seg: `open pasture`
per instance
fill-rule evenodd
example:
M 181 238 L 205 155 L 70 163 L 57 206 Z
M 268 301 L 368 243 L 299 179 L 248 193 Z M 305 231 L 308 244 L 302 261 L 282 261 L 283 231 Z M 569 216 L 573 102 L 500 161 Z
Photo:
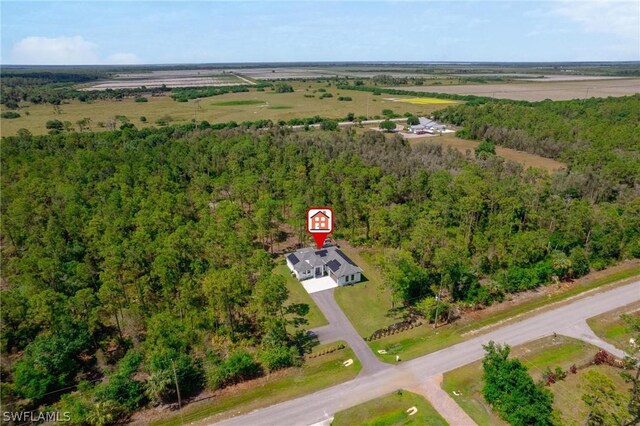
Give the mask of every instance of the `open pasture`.
M 163 117 L 170 116 L 170 123 L 186 123 L 195 118 L 199 121 L 206 120 L 212 123 L 234 121 L 238 122 L 270 119 L 275 121 L 316 116 L 338 119 L 342 119 L 349 113 L 353 113 L 357 116 L 381 117 L 383 109 L 390 109 L 401 115 L 408 111 L 414 114 L 427 115 L 445 105 L 434 104 L 418 105 L 387 100 L 380 96 L 375 96 L 368 92 L 339 90 L 325 84 L 313 83 L 292 82 L 295 91 L 290 93 L 276 93 L 272 90 L 258 91 L 252 89 L 248 92 L 232 93 L 184 102 L 176 102 L 169 96 L 147 96 L 149 102 L 135 102 L 133 98 L 87 102 L 72 101 L 61 106 L 62 114 L 57 114 L 52 106 L 47 104 L 34 105 L 29 103 L 24 103 L 19 111 L 21 117 L 14 119 L 3 119 L 0 134 L 4 136 L 15 135 L 20 128 L 26 128 L 34 134 L 44 134 L 48 131 L 45 126 L 48 120 L 68 121 L 77 129 L 76 122 L 86 117 L 91 119 L 90 128 L 95 131 L 103 129 L 98 123 L 108 123 L 118 115 L 126 116 L 136 127 L 156 126 L 155 121 Z M 352 101 L 337 101 L 340 94 L 351 97 Z M 331 93 L 333 97 L 321 99 L 322 93 Z M 146 122 L 141 121 L 140 117 L 146 117 Z M 318 92 L 322 88 L 327 92 Z
M 624 96 L 640 93 L 640 78 L 635 78 L 621 79 L 566 81 L 553 81 L 488 84 L 476 84 L 441 86 L 398 86 L 393 89 L 421 92 L 431 92 L 451 94 L 483 96 L 506 99 L 533 101 L 541 101 L 546 99 L 557 100 L 582 99 L 593 97 Z

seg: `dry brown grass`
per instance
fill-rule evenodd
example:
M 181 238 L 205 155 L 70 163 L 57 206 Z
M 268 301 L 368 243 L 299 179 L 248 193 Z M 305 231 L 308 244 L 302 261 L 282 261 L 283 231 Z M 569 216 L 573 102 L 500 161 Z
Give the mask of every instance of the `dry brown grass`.
M 521 164 L 527 168 L 539 168 L 547 170 L 551 172 L 559 170 L 565 169 L 566 165 L 555 160 L 524 152 L 502 147 L 496 146 L 496 154 L 504 158 Z M 452 134 L 447 134 L 439 136 L 419 138 L 415 138 L 410 140 L 412 144 L 422 143 L 433 144 L 440 144 L 446 147 L 451 147 L 456 149 L 466 155 L 473 156 L 476 148 L 480 142 L 476 141 L 461 139 Z

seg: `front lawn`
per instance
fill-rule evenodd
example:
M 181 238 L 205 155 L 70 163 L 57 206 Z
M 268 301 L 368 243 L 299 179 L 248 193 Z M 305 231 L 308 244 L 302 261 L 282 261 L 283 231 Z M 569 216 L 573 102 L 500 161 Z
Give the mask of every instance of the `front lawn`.
M 348 286 L 337 287 L 334 294 L 337 302 L 354 327 L 362 337 L 367 337 L 377 330 L 388 326 L 397 321 L 395 315 L 391 313 L 391 294 L 384 284 L 383 280 L 377 268 L 370 259 L 370 253 L 356 249 L 341 241 L 339 248 L 362 269 L 366 281 Z
M 444 426 L 448 424 L 431 405 L 423 397 L 405 390 L 401 390 L 391 394 L 378 398 L 337 413 L 331 425 L 338 426 L 366 425 L 371 426 L 414 425 Z M 415 407 L 419 410 L 413 416 L 409 416 L 405 411 L 411 407 Z
M 328 322 L 320 310 L 313 301 L 310 296 L 299 281 L 292 275 L 286 264 L 281 264 L 274 269 L 274 272 L 285 277 L 287 287 L 289 291 L 289 303 L 293 303 L 297 304 L 302 303 L 309 305 L 309 313 L 307 317 L 309 323 L 307 326 L 308 329 L 320 327 L 328 324 Z

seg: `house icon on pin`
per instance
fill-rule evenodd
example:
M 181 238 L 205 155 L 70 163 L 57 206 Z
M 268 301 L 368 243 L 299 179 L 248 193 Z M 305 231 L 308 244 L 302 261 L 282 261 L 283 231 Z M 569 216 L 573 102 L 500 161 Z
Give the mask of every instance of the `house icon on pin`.
M 327 231 L 331 230 L 330 217 L 323 211 L 319 211 L 310 217 L 310 229 L 313 230 L 323 231 Z

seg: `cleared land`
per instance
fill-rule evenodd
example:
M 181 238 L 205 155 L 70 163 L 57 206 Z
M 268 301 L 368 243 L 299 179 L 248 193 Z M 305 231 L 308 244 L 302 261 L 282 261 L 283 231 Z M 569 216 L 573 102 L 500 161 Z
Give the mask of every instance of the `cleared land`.
M 200 70 L 158 70 L 145 73 L 125 73 L 117 74 L 113 79 L 99 82 L 82 87 L 82 90 L 99 90 L 133 88 L 146 87 L 151 88 L 160 87 L 164 85 L 168 87 L 191 87 L 254 84 L 251 81 L 240 78 L 234 74 L 212 69 L 210 70 L 202 69 Z
M 624 314 L 637 318 L 640 317 L 640 303 L 634 303 L 614 311 L 613 311 L 588 319 L 587 322 L 594 333 L 604 340 L 623 350 L 629 346 L 629 340 L 634 335 L 628 330 L 626 322 L 620 317 Z
M 182 103 L 174 101 L 170 96 L 148 97 L 148 102 L 135 102 L 132 97 L 120 101 L 114 100 L 97 101 L 89 103 L 74 101 L 62 105 L 62 114 L 57 114 L 51 105 L 23 103 L 19 112 L 22 117 L 14 119 L 2 119 L 0 130 L 2 136 L 15 135 L 20 128 L 26 128 L 34 134 L 46 134 L 46 121 L 52 120 L 69 121 L 75 128 L 78 120 L 87 117 L 91 119 L 91 129 L 95 131 L 102 130 L 98 123 L 107 123 L 114 119 L 116 115 L 123 115 L 129 118 L 136 127 L 156 126 L 155 121 L 162 117 L 170 116 L 173 123 L 186 123 L 195 118 L 213 123 L 232 121 L 242 122 L 269 119 L 276 121 L 310 117 L 317 115 L 328 118 L 343 119 L 349 112 L 359 116 L 381 117 L 383 109 L 390 109 L 399 114 L 410 112 L 417 115 L 428 115 L 435 110 L 444 107 L 438 104 L 420 105 L 390 101 L 367 92 L 338 90 L 325 84 L 296 82 L 292 83 L 295 91 L 291 93 L 276 93 L 268 89 L 263 92 L 252 89 L 248 92 L 225 94 Z M 319 99 L 323 92 L 317 92 L 321 88 L 333 94 L 332 98 Z M 350 96 L 352 101 L 337 101 L 339 94 Z M 142 116 L 146 117 L 146 122 L 139 121 Z
M 138 414 L 133 420 L 133 424 L 178 425 L 188 423 L 192 424 L 204 418 L 209 418 L 207 424 L 212 420 L 218 421 L 231 416 L 251 411 L 281 402 L 350 380 L 356 377 L 362 365 L 349 347 L 315 358 L 308 359 L 302 367 L 288 369 L 263 378 L 243 383 L 233 387 L 215 393 L 208 399 L 185 407 L 181 416 L 177 413 L 168 418 L 166 412 L 154 412 L 150 410 Z M 335 342 L 330 344 L 316 347 L 313 352 L 319 352 L 344 342 Z M 348 359 L 353 359 L 354 363 L 346 368 L 342 363 Z M 151 422 L 155 417 L 159 420 Z M 219 417 L 210 418 L 219 414 Z
M 640 93 L 640 79 L 636 78 L 623 79 L 591 80 L 573 81 L 525 82 L 497 84 L 476 84 L 441 86 L 404 86 L 394 87 L 395 89 L 422 92 L 430 92 L 465 95 L 474 95 L 508 99 L 532 101 L 541 101 L 546 99 L 557 100 L 580 99 L 594 97 L 623 96 Z
M 501 157 L 521 164 L 526 168 L 540 168 L 552 172 L 565 169 L 567 165 L 553 159 L 542 157 L 537 155 L 498 146 L 496 146 L 496 154 Z M 412 144 L 422 143 L 429 144 L 441 145 L 454 148 L 466 155 L 473 157 L 479 142 L 477 141 L 462 139 L 455 136 L 455 134 L 445 134 L 440 136 L 429 136 L 417 138 L 413 138 L 410 140 Z
M 535 381 L 540 380 L 544 370 L 548 367 L 552 369 L 558 366 L 566 371 L 574 364 L 578 367 L 584 366 L 592 361 L 594 355 L 598 352 L 597 348 L 581 341 L 561 336 L 554 338 L 545 338 L 512 348 L 511 357 L 517 357 L 529 368 L 529 372 Z M 449 393 L 471 418 L 480 425 L 507 425 L 491 409 L 482 396 L 482 361 L 478 361 L 444 374 L 443 389 Z M 578 370 L 578 374 L 568 374 L 565 380 L 559 381 L 549 387 L 554 396 L 554 409 L 558 411 L 562 417 L 563 424 L 583 424 L 588 411 L 581 401 L 582 390 L 578 387 L 582 382 L 582 377 L 587 370 L 595 369 L 611 378 L 617 385 L 619 389 L 626 389 L 626 385 L 619 374 L 621 370 L 605 365 L 597 366 L 593 365 Z M 462 394 L 457 397 L 452 391 Z
M 334 426 L 349 426 L 356 425 L 379 426 L 412 425 L 444 426 L 449 425 L 428 402 L 423 397 L 405 390 L 401 390 L 386 396 L 374 399 L 346 410 L 337 413 L 331 425 Z M 411 407 L 416 407 L 418 411 L 415 415 L 409 416 L 405 411 Z

